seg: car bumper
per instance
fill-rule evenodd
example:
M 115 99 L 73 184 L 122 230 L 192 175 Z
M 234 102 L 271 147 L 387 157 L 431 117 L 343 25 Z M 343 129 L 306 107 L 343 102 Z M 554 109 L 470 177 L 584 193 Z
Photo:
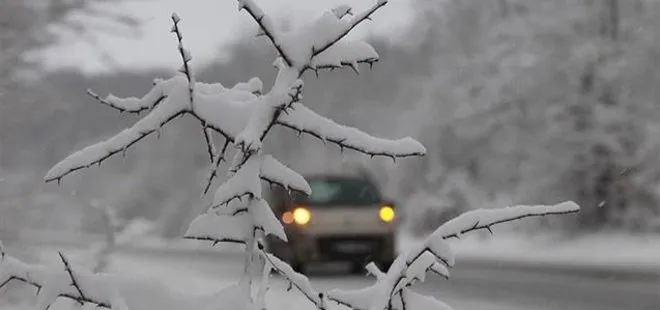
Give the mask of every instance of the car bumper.
M 273 238 L 269 238 L 269 250 L 275 255 L 288 262 L 319 262 L 336 261 L 367 262 L 371 261 L 384 262 L 388 262 L 393 260 L 395 255 L 395 243 L 394 232 L 375 234 L 349 235 L 313 235 L 297 232 L 287 232 L 289 242 L 284 242 L 278 239 Z

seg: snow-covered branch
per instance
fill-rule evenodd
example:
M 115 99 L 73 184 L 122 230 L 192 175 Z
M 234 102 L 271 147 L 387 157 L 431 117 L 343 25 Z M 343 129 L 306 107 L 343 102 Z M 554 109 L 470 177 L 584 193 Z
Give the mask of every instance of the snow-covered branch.
M 279 54 L 289 67 L 293 66 L 293 59 L 284 51 L 282 46 L 283 44 L 280 33 L 276 30 L 273 20 L 252 0 L 238 0 L 239 6 L 239 10 L 246 10 L 259 26 L 263 35 L 267 36 Z
M 322 310 L 326 309 L 324 294 L 316 291 L 312 286 L 308 278 L 298 272 L 294 271 L 292 267 L 277 257 L 265 251 L 263 246 L 259 243 L 259 254 L 265 259 L 267 266 L 268 266 L 282 276 L 294 287 L 299 291 L 311 302 L 315 305 L 317 309 Z
M 407 289 L 416 282 L 423 282 L 428 271 L 449 279 L 449 272 L 447 268 L 454 266 L 454 255 L 450 247 L 444 240 L 451 238 L 457 238 L 466 233 L 481 229 L 489 229 L 494 225 L 529 217 L 566 214 L 578 212 L 580 208 L 577 204 L 569 201 L 557 205 L 521 206 L 516 206 L 497 209 L 484 209 L 469 211 L 447 222 L 434 231 L 425 242 L 399 255 L 387 272 L 383 274 L 372 262 L 367 266 L 367 270 L 378 278 L 377 283 L 369 287 L 353 291 L 333 290 L 328 293 L 330 299 L 355 309 L 365 309 L 373 310 L 417 308 L 411 305 L 424 306 L 418 309 L 451 309 L 445 304 L 430 297 L 420 295 Z M 357 296 L 370 296 L 361 300 Z
M 300 103 L 297 103 L 292 106 L 292 111 L 281 116 L 278 120 L 278 124 L 294 130 L 300 134 L 305 133 L 313 136 L 323 141 L 327 141 L 338 145 L 342 151 L 345 149 L 349 149 L 357 151 L 367 155 L 376 156 L 386 156 L 394 159 L 398 157 L 419 156 L 425 155 L 426 151 L 425 147 L 420 143 L 412 138 L 408 137 L 396 140 L 385 139 L 374 137 L 356 128 L 344 126 L 337 123 L 314 112 Z
M 449 270 L 454 264 L 454 255 L 446 240 L 476 230 L 490 230 L 493 225 L 528 217 L 577 212 L 580 208 L 572 202 L 551 206 L 522 206 L 493 210 L 479 210 L 468 212 L 442 225 L 422 244 L 398 256 L 386 273 L 371 264 L 366 269 L 378 279 L 374 285 L 355 291 L 333 290 L 327 293 L 317 292 L 305 276 L 294 271 L 291 266 L 266 251 L 261 243 L 268 235 L 287 241 L 284 227 L 262 195 L 262 181 L 289 191 L 309 195 L 312 189 L 302 176 L 263 151 L 263 142 L 272 128 L 277 125 L 292 129 L 300 135 L 304 133 L 338 146 L 372 156 L 385 156 L 393 159 L 425 155 L 426 148 L 413 138 L 387 139 L 372 136 L 358 129 L 338 124 L 306 107 L 302 101 L 304 71 L 348 66 L 357 72 L 359 63 L 375 64 L 379 57 L 371 45 L 364 41 L 345 40 L 347 34 L 389 1 L 379 0 L 362 13 L 354 15 L 350 6 L 342 5 L 326 12 L 306 25 L 290 31 L 278 31 L 270 18 L 253 0 L 239 0 L 239 10 L 245 10 L 256 22 L 280 54 L 273 64 L 278 70 L 273 86 L 265 93 L 261 79 L 256 77 L 228 88 L 219 83 L 197 82 L 190 66 L 191 54 L 183 45 L 183 36 L 179 27 L 180 18 L 174 13 L 172 32 L 176 34 L 178 51 L 183 64 L 177 75 L 168 79 L 155 81 L 153 87 L 141 98 L 119 98 L 112 95 L 102 98 L 89 90 L 90 95 L 103 104 L 122 112 L 137 113 L 148 111 L 147 115 L 128 128 L 110 138 L 74 153 L 52 167 L 45 177 L 46 181 L 58 181 L 74 171 L 97 164 L 120 152 L 124 152 L 147 135 L 157 132 L 177 116 L 190 115 L 200 122 L 212 167 L 203 193 L 208 191 L 230 145 L 237 149 L 230 167 L 227 180 L 217 188 L 208 210 L 194 219 L 183 238 L 219 243 L 233 243 L 245 246 L 245 272 L 238 284 L 222 289 L 214 295 L 193 298 L 176 294 L 156 284 L 74 269 L 60 252 L 64 270 L 52 270 L 42 266 L 28 265 L 5 255 L 0 243 L 0 288 L 13 279 L 31 284 L 40 290 L 39 304 L 46 308 L 59 297 L 71 298 L 81 304 L 90 303 L 101 307 L 126 310 L 214 309 L 231 304 L 243 309 L 251 308 L 264 309 L 266 287 L 269 274 L 274 271 L 280 274 L 320 310 L 327 310 L 327 302 L 332 301 L 360 310 L 451 309 L 444 303 L 411 291 L 409 287 L 418 282 L 424 282 L 427 272 L 449 278 Z M 257 272 L 263 272 L 255 303 L 252 292 Z M 219 151 L 213 141 L 213 130 L 225 138 L 223 146 Z
M 70 299 L 81 305 L 93 305 L 99 308 L 127 310 L 155 310 L 207 309 L 213 302 L 216 296 L 198 295 L 200 294 L 188 295 L 171 289 L 167 286 L 153 279 L 109 273 L 95 273 L 72 266 L 67 259 L 61 256 L 64 267 L 61 271 L 50 266 L 35 264 L 26 264 L 17 259 L 2 252 L 0 263 L 0 289 L 13 281 L 23 282 L 36 288 L 38 297 L 37 308 L 45 310 L 57 300 L 61 298 Z
M 224 143 L 222 148 L 219 152 L 213 151 L 215 155 L 211 168 L 206 181 L 206 184 L 203 191 L 203 195 L 206 195 L 211 186 L 213 181 L 217 175 L 218 171 L 217 171 L 221 163 L 226 161 L 225 154 L 230 142 L 228 139 L 225 139 L 225 143 Z
M 158 104 L 165 98 L 160 87 L 153 87 L 152 90 L 141 99 L 135 98 L 131 98 L 121 99 L 116 97 L 111 94 L 104 98 L 101 97 L 93 91 L 88 89 L 87 92 L 90 96 L 101 103 L 117 110 L 120 112 L 125 112 L 139 114 L 144 111 L 153 109 Z
M 365 11 L 355 16 L 349 21 L 345 23 L 338 24 L 334 27 L 327 27 L 325 30 L 325 35 L 317 37 L 315 39 L 317 43 L 312 47 L 312 57 L 320 55 L 330 48 L 343 38 L 360 23 L 366 20 L 370 20 L 372 14 L 376 12 L 380 8 L 387 4 L 389 0 L 377 0 L 376 3 Z M 346 14 L 335 14 L 337 20 L 341 20 L 341 17 L 351 12 L 352 10 L 345 8 L 340 8 L 334 12 L 342 12 L 347 9 Z
M 577 204 L 571 201 L 567 201 L 560 204 L 548 206 L 549 205 L 526 206 L 522 205 L 496 209 L 481 209 L 469 211 L 464 213 L 442 225 L 431 235 L 430 239 L 437 238 L 447 239 L 450 238 L 460 238 L 461 235 L 472 231 L 485 229 L 492 233 L 491 227 L 498 224 L 509 222 L 528 217 L 535 217 L 551 215 L 559 215 L 579 212 L 580 208 Z

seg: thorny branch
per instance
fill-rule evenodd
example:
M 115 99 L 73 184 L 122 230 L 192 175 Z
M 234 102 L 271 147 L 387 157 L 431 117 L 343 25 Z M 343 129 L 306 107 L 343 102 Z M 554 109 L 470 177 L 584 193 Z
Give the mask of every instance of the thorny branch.
M 65 269 L 65 270 L 68 274 L 71 280 L 71 285 L 75 288 L 79 295 L 81 299 L 87 299 L 84 294 L 82 290 L 82 289 L 77 281 L 72 269 L 68 261 L 63 254 L 63 253 L 58 251 L 59 256 L 64 265 Z M 77 301 L 82 305 L 83 304 L 81 301 Z
M 75 286 L 79 293 L 79 297 L 69 293 L 60 293 L 57 297 L 70 299 L 76 302 L 81 305 L 85 303 L 89 303 L 94 304 L 98 307 L 102 308 L 111 309 L 112 308 L 110 304 L 106 302 L 102 302 L 97 300 L 92 299 L 83 295 L 82 294 L 79 286 L 76 283 Z M 28 278 L 17 275 L 11 275 L 4 282 L 0 283 L 0 290 L 14 280 L 22 282 L 32 286 L 37 289 L 37 294 L 39 294 L 43 288 L 43 284 L 39 283 Z M 69 274 L 73 282 L 75 278 L 72 273 L 70 267 L 66 267 Z M 9 259 L 3 251 L 2 254 L 3 259 Z M 29 272 L 26 273 L 29 275 Z
M 224 156 L 227 149 L 230 143 L 229 139 L 225 138 L 225 142 L 221 150 L 217 153 L 213 159 L 212 167 L 211 167 L 209 175 L 207 179 L 206 185 L 203 191 L 203 195 L 207 194 L 210 188 L 214 178 L 217 176 L 217 170 L 222 162 L 226 161 L 226 158 Z
M 125 112 L 134 114 L 139 115 L 141 112 L 152 109 L 165 99 L 165 96 L 162 96 L 155 101 L 149 106 L 135 106 L 132 108 L 128 108 L 117 105 L 108 100 L 101 97 L 90 89 L 88 89 L 86 93 L 102 104 L 106 105 L 117 110 L 121 113 Z
M 439 237 L 443 239 L 456 238 L 460 235 L 466 233 L 482 229 L 487 229 L 492 232 L 490 228 L 494 225 L 513 221 L 528 217 L 540 217 L 550 215 L 558 215 L 574 213 L 578 212 L 578 210 L 572 210 L 570 211 L 551 211 L 543 213 L 537 213 L 533 214 L 529 213 L 511 217 L 487 223 L 479 223 L 479 221 L 456 233 L 452 233 L 440 236 Z M 406 260 L 405 265 L 402 271 L 408 269 L 413 264 L 427 251 L 442 261 L 444 265 L 451 268 L 453 266 L 437 254 L 430 246 L 426 245 L 418 253 L 409 253 L 406 255 L 414 254 L 411 259 Z M 395 289 L 401 282 L 406 280 L 405 273 L 401 271 L 401 274 L 395 283 L 390 294 L 390 298 L 401 291 Z M 435 272 L 446 278 L 447 276 L 437 272 Z M 395 272 L 397 271 L 391 270 L 388 272 Z M 437 229 L 442 229 L 444 225 Z M 407 285 L 400 288 L 401 289 L 405 288 Z
M 378 0 L 376 4 L 366 11 L 355 17 L 349 22 L 349 26 L 324 45 L 318 48 L 313 47 L 312 55 L 308 61 L 298 71 L 298 78 L 301 78 L 306 69 L 312 68 L 311 63 L 314 57 L 326 50 L 348 34 L 353 28 L 363 21 L 370 18 L 373 13 L 387 3 L 387 0 Z M 272 28 L 272 23 L 268 20 L 262 27 L 262 19 L 267 18 L 263 12 L 253 1 L 239 0 L 240 4 L 239 9 L 244 9 L 257 21 L 264 32 L 270 38 L 273 44 L 283 56 L 282 58 L 288 67 L 292 67 L 296 64 L 291 63 L 291 58 L 285 57 L 280 45 L 281 41 L 276 37 L 274 28 Z M 291 107 L 294 103 L 298 102 L 299 96 L 297 95 L 292 97 L 288 103 L 280 107 L 274 112 L 270 122 L 260 136 L 260 140 L 263 141 L 274 125 L 278 124 L 278 120 L 280 116 L 286 109 Z M 243 157 L 239 164 L 234 167 L 232 171 L 237 171 L 241 166 L 247 162 L 254 152 L 244 152 Z M 311 134 L 324 141 L 326 140 L 320 136 L 309 131 L 304 132 Z M 345 147 L 353 149 L 360 151 L 360 149 L 355 147 Z M 376 60 L 367 61 L 371 65 Z M 341 141 L 335 141 L 342 146 Z M 382 154 L 372 154 L 372 157 L 376 155 Z M 353 63 L 345 63 L 351 65 Z M 293 129 L 297 129 L 284 125 Z
M 127 145 L 122 148 L 119 148 L 111 150 L 105 155 L 94 161 L 88 164 L 83 165 L 79 165 L 71 168 L 63 175 L 59 175 L 51 178 L 46 178 L 44 182 L 50 182 L 55 181 L 59 184 L 61 180 L 65 175 L 84 168 L 88 168 L 94 165 L 100 165 L 103 161 L 116 154 L 120 152 L 125 153 L 127 149 L 145 137 L 158 130 L 159 129 L 149 129 L 142 131 L 135 137 L 133 137 Z M 162 120 L 159 125 L 159 128 L 170 122 L 170 121 L 184 114 L 189 112 L 186 111 L 180 111 Z
M 318 47 L 312 47 L 312 58 L 320 54 L 335 44 L 349 33 L 358 25 L 362 22 L 366 20 L 371 20 L 371 15 L 379 9 L 388 3 L 388 0 L 378 0 L 374 5 L 364 12 L 356 16 L 351 19 L 348 25 L 344 30 L 336 35 L 333 39 Z
M 210 236 L 185 236 L 183 237 L 184 239 L 193 240 L 204 241 L 208 241 L 212 242 L 212 246 L 214 246 L 220 243 L 228 243 L 241 244 L 245 245 L 247 243 L 243 240 L 230 238 L 218 238 Z
M 180 21 L 180 17 L 175 13 L 171 17 L 173 22 L 173 26 L 171 32 L 175 33 L 177 38 L 178 44 L 178 50 L 182 60 L 182 66 L 179 71 L 185 75 L 188 81 L 189 86 L 188 90 L 190 103 L 192 106 L 194 97 L 194 82 L 195 82 L 193 74 L 189 65 L 189 63 L 192 59 L 190 52 L 184 48 L 183 43 L 183 36 L 178 25 Z
M 171 17 L 173 24 L 171 31 L 176 35 L 178 43 L 178 49 L 182 62 L 182 66 L 179 71 L 185 75 L 188 82 L 188 90 L 190 105 L 190 110 L 193 111 L 195 94 L 195 78 L 189 63 L 192 59 L 192 56 L 189 50 L 185 49 L 183 42 L 183 36 L 179 26 L 180 18 L 175 12 Z M 210 130 L 206 122 L 202 122 L 202 132 L 207 146 L 207 150 L 211 162 L 213 162 L 215 155 L 215 148 Z
M 245 9 L 248 13 L 255 21 L 259 26 L 262 31 L 260 34 L 267 36 L 279 54 L 288 66 L 293 66 L 293 60 L 290 56 L 286 54 L 282 47 L 282 43 L 281 39 L 278 35 L 277 31 L 274 26 L 274 24 L 270 17 L 266 15 L 264 11 L 259 7 L 251 0 L 238 0 L 239 4 L 239 10 Z
M 311 302 L 315 305 L 317 309 L 321 310 L 325 310 L 324 302 L 325 294 L 321 293 L 312 292 L 308 292 L 302 287 L 300 283 L 294 279 L 290 278 L 289 273 L 300 274 L 292 270 L 285 270 L 280 267 L 274 260 L 279 258 L 273 257 L 264 250 L 264 246 L 260 242 L 257 244 L 260 256 L 264 258 L 271 267 L 275 271 L 286 279 L 289 283 L 289 285 L 294 287 L 300 292 Z M 283 265 L 289 268 L 291 267 L 287 265 Z

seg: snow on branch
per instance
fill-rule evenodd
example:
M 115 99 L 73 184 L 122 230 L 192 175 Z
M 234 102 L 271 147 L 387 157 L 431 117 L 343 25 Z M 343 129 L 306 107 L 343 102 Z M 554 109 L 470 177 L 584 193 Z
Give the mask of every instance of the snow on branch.
M 207 194 L 210 188 L 215 177 L 217 177 L 218 169 L 221 163 L 226 161 L 225 153 L 230 143 L 229 139 L 225 139 L 225 143 L 219 153 L 215 150 L 209 151 L 209 153 L 213 153 L 215 157 L 214 157 L 210 171 L 207 178 L 205 187 L 204 188 L 202 196 Z
M 139 114 L 144 111 L 153 109 L 157 105 L 165 98 L 162 87 L 156 84 L 146 95 L 141 98 L 132 97 L 123 99 L 110 94 L 105 98 L 103 98 L 91 90 L 87 90 L 88 94 L 102 104 L 106 105 L 119 111 L 120 113 L 125 112 Z
M 18 281 L 23 282 L 36 288 L 38 297 L 38 309 L 46 309 L 60 298 L 70 299 L 82 305 L 92 304 L 99 308 L 114 309 L 122 309 L 118 303 L 123 303 L 129 310 L 149 310 L 153 309 L 172 310 L 184 309 L 198 302 L 194 300 L 199 296 L 192 296 L 182 295 L 157 282 L 150 279 L 140 279 L 133 277 L 123 277 L 119 275 L 102 273 L 94 274 L 89 271 L 73 268 L 65 256 L 60 253 L 60 258 L 64 266 L 61 271 L 49 266 L 24 263 L 15 258 L 5 254 L 0 261 L 0 289 L 12 281 Z
M 454 263 L 454 256 L 445 239 L 457 237 L 468 232 L 481 229 L 489 229 L 494 225 L 528 217 L 574 213 L 579 211 L 579 205 L 569 201 L 557 205 L 523 206 L 516 206 L 497 209 L 469 211 L 449 221 L 441 226 L 422 244 L 398 256 L 388 271 L 384 274 L 371 262 L 366 268 L 370 274 L 376 275 L 378 281 L 374 285 L 357 290 L 332 290 L 328 292 L 329 299 L 357 310 L 412 309 L 436 309 L 440 310 L 451 309 L 449 306 L 433 298 L 416 293 L 408 289 L 412 285 L 417 282 L 424 282 L 427 272 L 435 273 L 445 278 L 449 278 L 449 272 L 447 267 L 452 267 Z
M 261 199 L 261 185 L 259 177 L 261 165 L 261 156 L 251 156 L 245 164 L 224 183 L 218 187 L 214 197 L 212 208 L 218 208 L 230 202 L 235 199 L 241 200 L 244 197 Z
M 283 226 L 273 213 L 269 204 L 264 199 L 251 199 L 246 207 L 240 202 L 235 200 L 223 207 L 211 210 L 196 217 L 189 226 L 184 238 L 212 242 L 214 246 L 219 243 L 229 243 L 246 244 L 252 237 L 255 229 L 262 231 L 267 235 L 273 235 L 284 241 L 288 240 L 287 239 Z
M 167 97 L 163 103 L 157 106 L 146 116 L 139 121 L 133 126 L 120 132 L 120 133 L 105 141 L 92 145 L 72 154 L 68 157 L 54 166 L 47 174 L 45 178 L 47 182 L 55 180 L 59 181 L 64 176 L 74 171 L 100 163 L 111 156 L 120 152 L 124 153 L 129 147 L 148 135 L 156 131 L 176 117 L 186 112 L 186 109 L 182 102 L 174 100 L 176 93 Z
M 322 54 L 325 51 L 347 35 L 350 31 L 363 21 L 370 19 L 371 15 L 380 8 L 387 4 L 388 0 L 377 0 L 376 3 L 365 11 L 353 17 L 350 21 L 343 23 L 340 22 L 341 18 L 336 19 L 337 23 L 332 26 L 325 26 L 322 34 L 318 32 L 315 38 L 315 43 L 312 48 L 312 57 Z
M 287 32 L 278 31 L 269 16 L 252 0 L 239 0 L 239 10 L 246 10 L 258 24 L 261 30 L 258 36 L 263 35 L 267 36 L 277 51 L 283 62 L 289 67 L 297 68 L 301 74 L 307 69 L 332 68 L 348 65 L 357 70 L 357 63 L 367 63 L 371 64 L 378 60 L 378 55 L 370 45 L 364 41 L 348 42 L 340 41 L 353 29 L 362 22 L 369 19 L 374 12 L 385 5 L 387 1 L 380 0 L 368 9 L 347 21 L 342 18 L 353 14 L 352 7 L 345 5 L 338 6 L 324 13 L 310 24 Z
M 243 197 L 261 199 L 261 187 L 260 180 L 280 186 L 286 190 L 298 192 L 307 195 L 311 194 L 311 189 L 306 181 L 301 175 L 282 164 L 273 157 L 269 155 L 256 155 L 248 157 L 247 162 L 240 167 L 227 181 L 219 186 L 214 197 L 212 208 L 218 208 L 226 204 L 235 199 L 241 200 Z
M 513 221 L 528 217 L 534 217 L 550 215 L 557 215 L 575 213 L 581 209 L 575 202 L 568 201 L 555 205 L 545 205 L 527 206 L 521 205 L 495 209 L 479 209 L 466 212 L 440 226 L 431 236 L 430 239 L 438 239 L 459 238 L 463 234 L 471 231 L 484 229 L 493 232 L 489 229 L 497 224 Z
M 184 236 L 184 239 L 189 239 L 212 242 L 213 246 L 219 243 L 228 243 L 245 244 L 251 234 L 250 220 L 247 214 L 247 209 L 237 209 L 229 214 L 220 214 L 212 212 L 205 213 L 198 216 L 193 220 L 189 226 L 187 231 Z
M 328 299 L 342 305 L 354 310 L 367 310 L 372 309 L 380 292 L 386 291 L 387 274 L 382 271 L 372 262 L 366 266 L 368 273 L 376 277 L 376 284 L 359 289 L 351 290 L 333 289 L 328 292 Z M 453 310 L 448 305 L 432 297 L 422 295 L 411 290 L 408 285 L 402 289 L 391 298 L 386 299 L 385 303 L 390 309 L 397 310 L 415 309 L 444 310 Z
M 337 145 L 342 149 L 349 149 L 373 156 L 384 156 L 392 158 L 414 156 L 421 156 L 425 155 L 426 151 L 425 147 L 420 143 L 412 138 L 407 137 L 396 140 L 385 139 L 374 137 L 356 128 L 346 126 L 338 124 L 331 120 L 316 113 L 300 103 L 292 104 L 292 109 L 289 113 L 282 115 L 278 118 L 278 124 L 289 128 L 301 133 L 305 133 L 313 136 L 323 141 L 328 141 Z
M 136 113 L 146 110 L 150 110 L 149 114 L 132 126 L 107 140 L 90 146 L 69 156 L 54 166 L 45 177 L 46 182 L 60 181 L 62 177 L 77 170 L 98 164 L 116 153 L 123 152 L 132 145 L 153 132 L 159 132 L 160 128 L 176 117 L 186 114 L 193 114 L 202 124 L 208 150 L 212 159 L 215 157 L 209 129 L 217 131 L 228 140 L 233 142 L 240 131 L 244 128 L 252 109 L 251 103 L 257 101 L 262 84 L 259 79 L 252 79 L 245 83 L 239 83 L 233 88 L 226 88 L 218 83 L 212 84 L 196 83 L 188 64 L 191 59 L 190 52 L 183 48 L 181 35 L 178 26 L 178 17 L 173 15 L 174 26 L 172 30 L 177 34 L 179 50 L 184 64 L 180 75 L 165 80 L 155 81 L 151 90 L 140 99 L 134 97 L 123 99 L 110 95 L 104 99 L 91 91 L 87 92 L 102 103 L 118 110 Z
M 283 43 L 282 42 L 281 35 L 275 28 L 274 23 L 270 17 L 266 15 L 264 11 L 252 0 L 238 0 L 239 10 L 246 10 L 259 26 L 263 34 L 267 36 L 279 54 L 289 67 L 294 65 L 293 61 L 291 57 L 285 53 L 282 47 Z
M 289 82 L 296 73 L 289 68 L 281 67 L 274 86 L 269 93 L 259 98 L 258 102 L 253 104 L 254 108 L 252 110 L 245 126 L 236 137 L 234 142 L 244 153 L 249 154 L 260 150 L 262 145 L 261 141 L 265 138 L 266 133 L 270 130 L 274 121 L 282 110 L 301 99 L 301 93 L 303 85 L 302 80 L 296 78 Z
M 286 166 L 270 155 L 265 155 L 262 160 L 260 174 L 261 178 L 271 184 L 277 185 L 289 191 L 293 191 L 306 195 L 311 195 L 311 189 L 308 183 L 300 174 Z
M 378 61 L 379 57 L 377 53 L 372 46 L 365 42 L 361 41 L 338 41 L 322 53 L 312 59 L 310 66 L 316 73 L 318 76 L 318 69 L 337 69 L 344 66 L 348 66 L 357 73 L 359 73 L 358 64 L 364 63 L 368 64 L 371 69 L 374 63 Z
M 177 47 L 182 61 L 182 66 L 179 70 L 179 72 L 185 75 L 188 82 L 188 92 L 190 105 L 194 107 L 196 80 L 191 68 L 190 63 L 192 59 L 192 56 L 190 51 L 183 46 L 183 37 L 179 25 L 181 19 L 175 12 L 171 16 L 173 23 L 172 30 L 170 31 L 176 35 L 178 43 Z M 202 132 L 207 146 L 207 150 L 211 162 L 213 162 L 215 157 L 216 152 L 212 136 L 212 131 L 205 122 L 202 122 Z
M 263 245 L 259 244 L 259 253 L 265 260 L 267 265 L 283 277 L 294 287 L 299 291 L 320 310 L 326 309 L 324 294 L 316 291 L 312 286 L 308 278 L 298 272 L 294 271 L 292 267 L 277 257 L 265 251 Z

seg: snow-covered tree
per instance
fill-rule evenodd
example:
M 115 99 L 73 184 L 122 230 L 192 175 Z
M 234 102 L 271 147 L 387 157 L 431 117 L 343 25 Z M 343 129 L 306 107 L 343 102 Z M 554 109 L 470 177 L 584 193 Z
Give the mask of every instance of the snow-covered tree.
M 408 288 L 431 272 L 447 277 L 454 262 L 452 251 L 444 240 L 477 230 L 490 230 L 493 225 L 527 217 L 578 212 L 579 207 L 571 202 L 548 206 L 518 206 L 495 210 L 474 210 L 456 217 L 435 230 L 425 242 L 398 256 L 388 271 L 382 271 L 370 264 L 366 268 L 378 278 L 374 285 L 357 291 L 333 290 L 323 293 L 314 289 L 308 279 L 265 249 L 263 242 L 266 235 L 272 235 L 286 241 L 287 237 L 281 224 L 262 195 L 262 181 L 308 196 L 311 190 L 304 177 L 264 152 L 263 141 L 274 126 L 289 128 L 300 135 L 307 134 L 338 146 L 341 151 L 351 150 L 373 157 L 399 158 L 425 155 L 426 148 L 413 138 L 388 139 L 375 137 L 355 128 L 341 125 L 309 109 L 302 103 L 303 79 L 305 73 L 348 67 L 359 73 L 361 64 L 373 65 L 379 58 L 374 48 L 365 41 L 344 39 L 347 34 L 389 2 L 378 0 L 364 12 L 354 13 L 351 7 L 343 5 L 327 11 L 304 26 L 287 31 L 276 28 L 271 19 L 253 0 L 238 0 L 239 9 L 248 13 L 259 26 L 261 34 L 271 42 L 278 56 L 273 64 L 278 72 L 272 87 L 266 91 L 260 79 L 256 78 L 228 87 L 218 83 L 198 82 L 190 66 L 191 54 L 184 46 L 179 16 L 172 14 L 172 31 L 178 39 L 178 50 L 183 62 L 180 73 L 169 79 L 155 81 L 152 89 L 141 98 L 119 98 L 110 94 L 104 98 L 91 93 L 103 104 L 122 112 L 146 114 L 137 123 L 106 140 L 77 151 L 55 165 L 44 177 L 47 182 L 59 182 L 67 175 L 77 170 L 100 164 L 109 157 L 123 152 L 149 134 L 156 134 L 173 119 L 182 116 L 190 116 L 199 121 L 202 135 L 205 139 L 211 167 L 204 191 L 209 190 L 221 164 L 227 161 L 227 152 L 234 152 L 227 181 L 218 186 L 208 210 L 193 220 L 184 237 L 213 243 L 238 243 L 245 248 L 243 276 L 237 283 L 210 295 L 187 295 L 170 291 L 163 284 L 118 274 L 96 273 L 74 266 L 64 254 L 60 253 L 62 269 L 26 264 L 8 255 L 0 249 L 0 287 L 13 280 L 22 281 L 38 288 L 38 308 L 45 309 L 60 297 L 77 301 L 81 306 L 128 310 L 209 309 L 267 309 L 265 298 L 270 274 L 276 271 L 301 292 L 318 310 L 327 309 L 334 303 L 356 309 L 450 309 L 447 305 L 437 300 L 412 292 Z M 214 132 L 224 138 L 220 148 L 216 147 Z

